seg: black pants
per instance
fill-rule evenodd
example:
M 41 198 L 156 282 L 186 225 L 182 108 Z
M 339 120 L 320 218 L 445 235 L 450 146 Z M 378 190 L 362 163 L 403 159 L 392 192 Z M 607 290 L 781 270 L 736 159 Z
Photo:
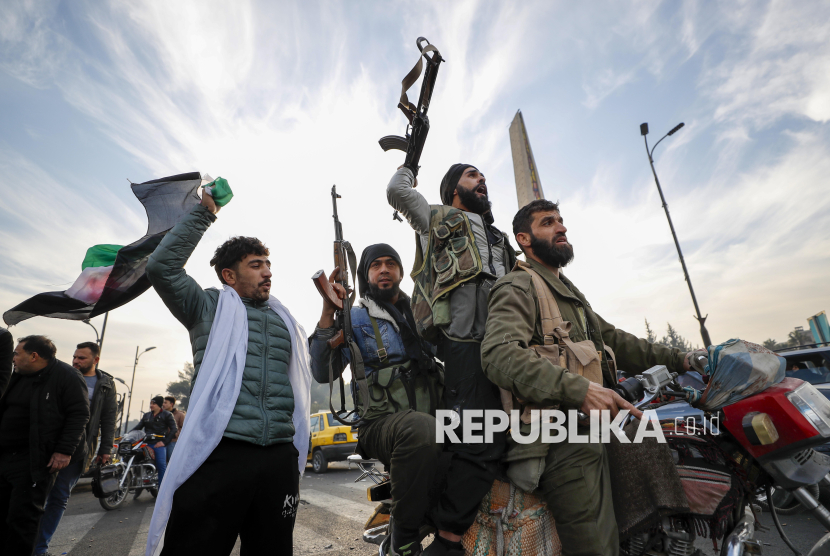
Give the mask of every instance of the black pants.
M 43 514 L 45 501 L 57 474 L 52 474 L 46 479 L 33 484 L 29 450 L 13 452 L 0 453 L 0 551 L 5 556 L 29 556 L 33 553 L 40 520 Z
M 293 554 L 293 530 L 299 499 L 298 453 L 292 442 L 265 447 L 224 437 L 199 469 L 176 490 L 164 540 L 162 556 L 185 556 L 189 555 L 226 556 L 231 553 L 237 538 L 241 538 L 241 552 L 243 556 L 257 554 Z M 187 457 L 186 452 L 176 457 Z
M 492 443 L 447 443 L 446 448 L 453 456 L 447 479 L 447 487 L 431 515 L 436 527 L 462 536 L 473 522 L 481 501 L 500 472 L 500 461 L 506 446 L 506 432 L 494 433 Z M 445 362 L 445 383 L 444 398 L 445 408 L 457 411 L 461 416 L 467 409 L 502 409 L 499 390 L 484 374 L 481 365 L 480 342 L 459 342 L 441 338 L 438 356 Z M 455 429 L 459 439 L 463 439 L 463 425 Z M 472 423 L 480 422 L 484 419 L 475 418 Z M 481 429 L 474 434 L 482 436 Z
M 436 441 L 435 418 L 428 414 L 411 410 L 382 417 L 366 425 L 360 426 L 359 449 L 365 456 L 378 459 L 389 469 L 392 495 L 391 515 L 400 526 L 408 530 L 417 530 L 422 525 L 429 507 L 429 493 L 433 486 L 433 480 L 443 448 Z

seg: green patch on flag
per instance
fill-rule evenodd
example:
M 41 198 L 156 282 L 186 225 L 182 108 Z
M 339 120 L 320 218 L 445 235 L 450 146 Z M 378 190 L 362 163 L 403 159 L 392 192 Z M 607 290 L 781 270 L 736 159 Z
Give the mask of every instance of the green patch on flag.
M 96 245 L 88 249 L 82 264 L 82 270 L 91 267 L 104 267 L 114 265 L 118 251 L 124 246 L 107 244 Z

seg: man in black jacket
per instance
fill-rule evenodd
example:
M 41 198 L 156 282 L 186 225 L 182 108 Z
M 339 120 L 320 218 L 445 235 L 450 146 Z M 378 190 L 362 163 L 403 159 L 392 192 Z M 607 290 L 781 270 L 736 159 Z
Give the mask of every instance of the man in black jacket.
M 151 445 L 155 452 L 155 465 L 158 471 L 158 485 L 160 486 L 167 466 L 166 447 L 172 440 L 178 430 L 174 417 L 170 412 L 162 409 L 164 398 L 161 396 L 155 396 L 150 402 L 150 411 L 144 414 L 142 418 L 139 422 L 132 430 L 144 429 L 147 434 L 163 435 L 163 438 Z
M 12 372 L 13 342 L 12 335 L 7 329 L 0 327 L 0 398 L 2 398 L 9 381 Z
M 50 340 L 43 336 L 28 336 L 20 339 L 13 356 L 15 371 L 12 375 L 7 389 L 0 402 L 0 542 L 4 556 L 30 556 L 33 552 L 39 521 L 43 513 L 44 503 L 57 473 L 68 465 L 79 446 L 84 446 L 85 427 L 89 417 L 89 405 L 86 385 L 78 371 L 55 358 L 56 348 Z
M 84 342 L 78 345 L 73 357 L 73 367 L 80 372 L 86 384 L 90 402 L 90 418 L 86 428 L 86 437 L 85 446 L 79 446 L 67 467 L 58 472 L 57 477 L 46 502 L 44 515 L 41 520 L 35 551 L 38 556 L 47 554 L 49 543 L 62 517 L 72 490 L 83 472 L 87 458 L 85 454 L 94 454 L 100 429 L 101 443 L 98 448 L 96 460 L 102 465 L 109 462 L 114 434 L 116 410 L 116 391 L 111 376 L 97 368 L 100 350 L 98 344 L 93 342 Z

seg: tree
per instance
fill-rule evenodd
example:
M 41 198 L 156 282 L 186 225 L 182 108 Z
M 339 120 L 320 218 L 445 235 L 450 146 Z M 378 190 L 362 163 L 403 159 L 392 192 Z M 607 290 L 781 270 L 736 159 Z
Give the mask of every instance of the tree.
M 795 347 L 807 344 L 813 344 L 814 340 L 811 333 L 804 330 L 803 327 L 795 327 L 788 335 L 787 347 Z
M 178 406 L 183 410 L 187 410 L 192 387 L 192 382 L 195 375 L 195 369 L 192 363 L 185 362 L 182 370 L 178 371 L 178 380 L 167 384 L 167 390 L 169 395 L 176 397 Z
M 650 343 L 657 343 L 657 338 L 650 325 L 647 319 L 645 319 L 646 334 L 646 340 Z
M 691 342 L 682 337 L 670 323 L 667 323 L 667 335 L 660 339 L 657 343 L 686 352 L 691 351 L 694 349 Z
M 786 346 L 779 343 L 775 340 L 770 338 L 761 343 L 764 347 L 772 351 Z

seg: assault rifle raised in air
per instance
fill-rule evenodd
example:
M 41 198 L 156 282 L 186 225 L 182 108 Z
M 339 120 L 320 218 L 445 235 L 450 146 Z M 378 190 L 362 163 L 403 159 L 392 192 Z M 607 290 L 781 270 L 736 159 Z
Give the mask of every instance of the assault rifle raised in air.
M 350 312 L 355 296 L 354 291 L 345 299 L 340 299 L 323 270 L 319 270 L 312 277 L 320 295 L 331 302 L 336 307 L 335 318 L 335 326 L 336 334 L 326 343 L 336 354 L 344 344 L 350 351 L 350 365 L 353 377 L 366 408 L 369 394 L 361 352 L 355 343 Z M 334 248 L 334 264 L 337 271 L 336 281 L 346 292 L 350 292 L 349 279 L 349 271 L 352 275 L 352 284 L 355 280 L 356 258 L 350 243 L 343 238 L 342 224 L 339 220 L 337 209 L 337 199 L 342 197 L 336 192 L 336 184 L 331 189 L 335 235 Z M 340 411 L 334 411 L 331 398 L 333 392 L 334 374 L 331 358 L 329 364 L 329 383 L 330 387 L 329 404 L 332 415 L 344 425 L 357 426 L 363 419 L 359 416 L 357 406 L 353 412 L 347 412 L 345 405 L 345 384 L 341 373 L 339 377 L 340 401 Z M 347 420 L 351 413 L 355 414 L 355 419 Z
M 404 166 L 410 169 L 417 178 L 420 158 L 430 126 L 427 114 L 440 64 L 444 61 L 436 47 L 423 37 L 419 37 L 416 41 L 416 45 L 420 52 L 418 62 L 403 79 L 400 100 L 398 107 L 408 119 L 408 123 L 404 137 L 393 135 L 385 136 L 378 141 L 384 151 L 395 149 L 406 152 Z M 422 74 L 424 58 L 427 62 L 417 106 L 409 101 L 406 93 Z M 394 220 L 402 221 L 396 210 L 393 215 Z

